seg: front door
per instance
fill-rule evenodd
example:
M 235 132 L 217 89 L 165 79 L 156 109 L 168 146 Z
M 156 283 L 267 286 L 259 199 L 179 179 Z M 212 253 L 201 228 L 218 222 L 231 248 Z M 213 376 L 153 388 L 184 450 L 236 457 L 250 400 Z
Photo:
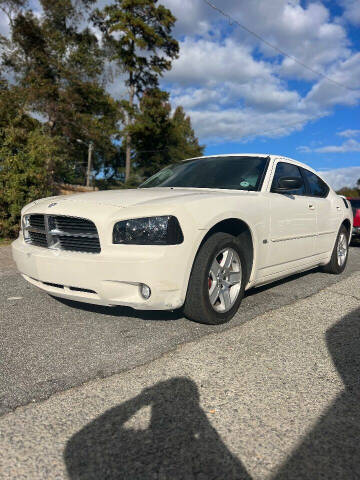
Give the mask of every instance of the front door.
M 286 271 L 290 269 L 295 268 L 299 265 L 308 263 L 315 254 L 315 244 L 317 232 L 316 217 L 316 206 L 306 194 L 305 183 L 300 189 L 284 194 L 276 193 L 271 191 L 267 194 L 270 204 L 270 230 L 268 242 L 269 245 L 266 266 L 261 275 L 266 276 Z M 277 182 L 280 177 L 298 177 L 302 179 L 302 175 L 297 165 L 278 160 L 275 166 L 275 172 L 273 178 L 271 190 L 277 185 Z

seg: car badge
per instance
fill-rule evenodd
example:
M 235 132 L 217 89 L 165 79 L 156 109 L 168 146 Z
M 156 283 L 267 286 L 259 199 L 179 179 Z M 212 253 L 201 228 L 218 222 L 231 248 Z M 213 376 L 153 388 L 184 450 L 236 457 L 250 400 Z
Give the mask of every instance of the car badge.
M 53 207 L 57 205 L 57 203 L 51 203 L 48 205 L 48 209 L 49 208 Z

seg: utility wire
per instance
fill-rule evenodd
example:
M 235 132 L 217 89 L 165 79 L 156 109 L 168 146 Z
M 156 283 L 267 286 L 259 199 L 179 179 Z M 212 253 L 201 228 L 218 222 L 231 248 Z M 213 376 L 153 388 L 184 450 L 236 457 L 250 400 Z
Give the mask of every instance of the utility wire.
M 248 33 L 252 35 L 265 44 L 279 53 L 283 56 L 288 58 L 292 60 L 304 68 L 313 73 L 338 86 L 347 90 L 352 91 L 357 91 L 360 89 L 350 87 L 343 84 L 331 78 L 319 71 L 314 69 L 303 62 L 294 56 L 287 53 L 258 34 L 247 27 L 218 7 L 209 0 L 202 0 L 210 7 L 218 12 L 228 20 L 230 25 L 235 24 L 241 28 Z

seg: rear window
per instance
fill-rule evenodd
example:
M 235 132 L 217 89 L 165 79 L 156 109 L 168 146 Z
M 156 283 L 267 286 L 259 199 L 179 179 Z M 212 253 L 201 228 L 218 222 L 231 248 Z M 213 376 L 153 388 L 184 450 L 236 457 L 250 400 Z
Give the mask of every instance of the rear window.
M 307 182 L 309 190 L 309 194 L 312 196 L 317 197 L 321 197 L 323 198 L 327 196 L 329 191 L 329 188 L 326 183 L 315 174 L 307 170 L 302 168 L 302 172 Z

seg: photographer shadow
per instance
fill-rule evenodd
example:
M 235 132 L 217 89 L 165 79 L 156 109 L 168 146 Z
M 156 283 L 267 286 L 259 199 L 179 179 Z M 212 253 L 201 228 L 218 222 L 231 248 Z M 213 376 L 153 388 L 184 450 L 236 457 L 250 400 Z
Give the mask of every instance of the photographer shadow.
M 199 405 L 199 394 L 196 384 L 188 378 L 173 378 L 146 389 L 136 397 L 106 412 L 74 435 L 67 444 L 64 456 L 70 480 L 112 480 L 119 479 L 144 480 L 157 479 L 161 480 L 194 479 L 201 480 L 214 479 L 239 480 L 251 478 L 240 460 L 230 452 L 208 420 L 206 415 Z M 328 349 L 334 364 L 344 384 L 344 389 L 327 410 L 323 413 L 314 427 L 272 476 L 273 480 L 360 479 L 360 308 L 345 317 L 327 331 L 326 338 Z M 125 424 L 144 407 L 151 407 L 151 420 L 145 429 L 130 428 Z
M 345 480 L 360 479 L 360 308 L 349 314 L 328 330 L 326 334 L 327 346 L 333 362 L 344 384 L 344 389 L 326 411 L 321 416 L 314 427 L 291 455 L 273 478 L 277 480 L 290 479 L 312 480 L 317 479 Z
M 137 479 L 141 480 L 154 479 L 204 479 L 245 479 L 250 478 L 240 461 L 232 455 L 208 420 L 199 403 L 199 396 L 196 384 L 188 378 L 173 378 L 146 389 L 136 397 L 108 411 L 73 436 L 67 445 L 64 455 L 67 468 L 70 479 L 94 480 Z M 146 429 L 126 427 L 126 422 L 144 407 L 151 407 L 151 419 Z

